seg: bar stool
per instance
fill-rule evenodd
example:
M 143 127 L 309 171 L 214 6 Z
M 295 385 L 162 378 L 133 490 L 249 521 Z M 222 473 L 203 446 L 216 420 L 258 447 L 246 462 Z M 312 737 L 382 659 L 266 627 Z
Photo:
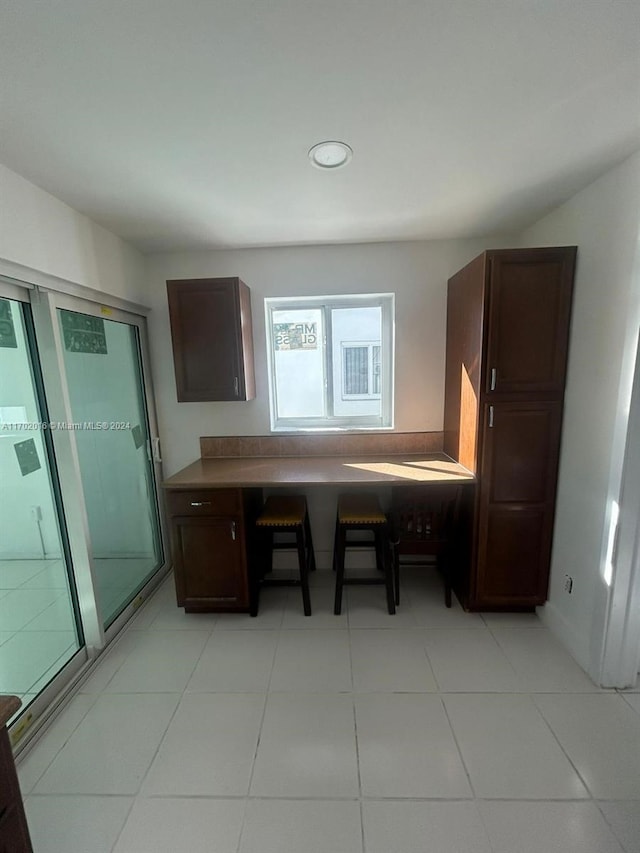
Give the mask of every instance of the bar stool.
M 339 496 L 334 544 L 334 568 L 336 575 L 334 613 L 338 616 L 341 612 L 343 585 L 384 584 L 386 589 L 388 612 L 393 616 L 395 609 L 392 566 L 389 557 L 389 543 L 387 519 L 381 508 L 377 497 L 372 494 L 345 494 Z M 382 576 L 374 578 L 345 578 L 345 553 L 348 548 L 375 547 L 376 567 Z M 350 539 L 349 534 L 354 531 L 368 531 L 373 535 L 373 539 Z
M 304 496 L 294 495 L 279 496 L 273 495 L 268 497 L 260 514 L 256 521 L 256 527 L 265 537 L 265 546 L 267 550 L 267 561 L 264 573 L 268 575 L 272 570 L 273 550 L 288 549 L 296 549 L 298 553 L 299 579 L 276 579 L 261 577 L 261 586 L 300 586 L 302 590 L 303 607 L 305 616 L 311 616 L 311 607 L 308 580 L 308 571 L 315 571 L 316 565 L 306 500 Z M 274 536 L 283 533 L 295 534 L 294 541 L 275 541 Z

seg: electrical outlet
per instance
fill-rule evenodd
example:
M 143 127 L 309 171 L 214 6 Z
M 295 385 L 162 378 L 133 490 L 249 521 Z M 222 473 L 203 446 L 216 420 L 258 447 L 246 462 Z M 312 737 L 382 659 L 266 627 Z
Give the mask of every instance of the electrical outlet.
M 42 510 L 41 506 L 36 505 L 30 507 L 31 518 L 37 522 L 42 520 Z
M 570 575 L 565 575 L 564 588 L 564 590 L 569 594 L 573 593 L 572 592 L 573 584 L 573 579 Z

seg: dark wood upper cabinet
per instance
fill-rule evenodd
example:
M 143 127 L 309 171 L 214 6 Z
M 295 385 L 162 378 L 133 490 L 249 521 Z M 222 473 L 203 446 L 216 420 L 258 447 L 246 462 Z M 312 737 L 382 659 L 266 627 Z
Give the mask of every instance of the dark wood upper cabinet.
M 178 280 L 167 281 L 168 299 L 178 402 L 251 400 L 255 397 L 255 383 L 250 296 L 249 288 L 237 277 Z
M 477 474 L 478 486 L 472 512 L 473 544 L 468 573 L 460 572 L 459 595 L 469 609 L 516 609 L 540 605 L 546 600 L 552 538 L 576 247 L 544 248 L 486 251 L 451 278 L 448 287 L 447 344 L 444 432 L 445 452 Z
M 562 249 L 488 252 L 488 314 L 487 347 L 484 387 L 486 392 L 504 394 L 527 393 L 562 393 L 564 386 L 575 257 L 575 253 Z

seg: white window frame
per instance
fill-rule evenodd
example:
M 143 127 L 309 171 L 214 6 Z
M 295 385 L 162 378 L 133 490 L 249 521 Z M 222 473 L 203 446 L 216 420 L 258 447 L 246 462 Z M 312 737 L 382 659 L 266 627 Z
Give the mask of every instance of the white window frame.
M 341 296 L 285 297 L 265 297 L 265 334 L 266 338 L 271 432 L 288 432 L 393 429 L 394 409 L 395 327 L 395 293 L 376 293 L 372 294 L 353 294 Z M 324 354 L 324 387 L 326 416 L 321 418 L 302 418 L 278 417 L 277 410 L 275 371 L 275 354 L 272 331 L 273 326 L 272 313 L 276 311 L 318 309 L 323 310 L 323 326 L 326 334 L 321 342 Z M 381 399 L 381 416 L 336 416 L 332 414 L 334 395 L 342 393 L 342 388 L 334 389 L 333 380 L 330 310 L 359 307 L 379 307 L 381 311 L 381 364 L 380 395 L 358 395 L 347 399 Z M 367 340 L 353 345 L 371 345 Z

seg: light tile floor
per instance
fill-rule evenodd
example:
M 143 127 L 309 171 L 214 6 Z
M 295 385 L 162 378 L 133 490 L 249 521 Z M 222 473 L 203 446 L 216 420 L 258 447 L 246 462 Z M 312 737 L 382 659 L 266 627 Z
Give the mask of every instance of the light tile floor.
M 73 610 L 66 569 L 61 559 L 32 559 L 28 560 L 0 560 L 0 693 L 20 695 L 24 706 L 34 698 L 76 653 L 79 647 L 76 632 L 76 620 Z M 95 560 L 95 568 L 100 601 L 106 614 L 117 613 L 139 584 L 149 573 L 153 566 L 154 557 L 135 559 L 116 558 Z
M 323 853 L 640 853 L 640 693 L 598 690 L 533 615 L 472 615 L 444 608 L 441 591 L 429 574 L 405 573 L 401 606 L 396 617 L 386 615 L 383 588 L 350 587 L 342 617 L 332 617 L 332 574 L 318 571 L 312 580 L 313 617 L 303 618 L 298 590 L 265 589 L 259 616 L 186 615 L 176 608 L 170 580 L 147 602 L 58 717 L 19 763 L 19 773 L 36 853 Z
M 71 607 L 65 571 L 61 560 L 0 560 L 0 692 L 19 695 L 25 705 L 34 697 L 77 651 L 78 647 L 75 631 L 75 620 Z

